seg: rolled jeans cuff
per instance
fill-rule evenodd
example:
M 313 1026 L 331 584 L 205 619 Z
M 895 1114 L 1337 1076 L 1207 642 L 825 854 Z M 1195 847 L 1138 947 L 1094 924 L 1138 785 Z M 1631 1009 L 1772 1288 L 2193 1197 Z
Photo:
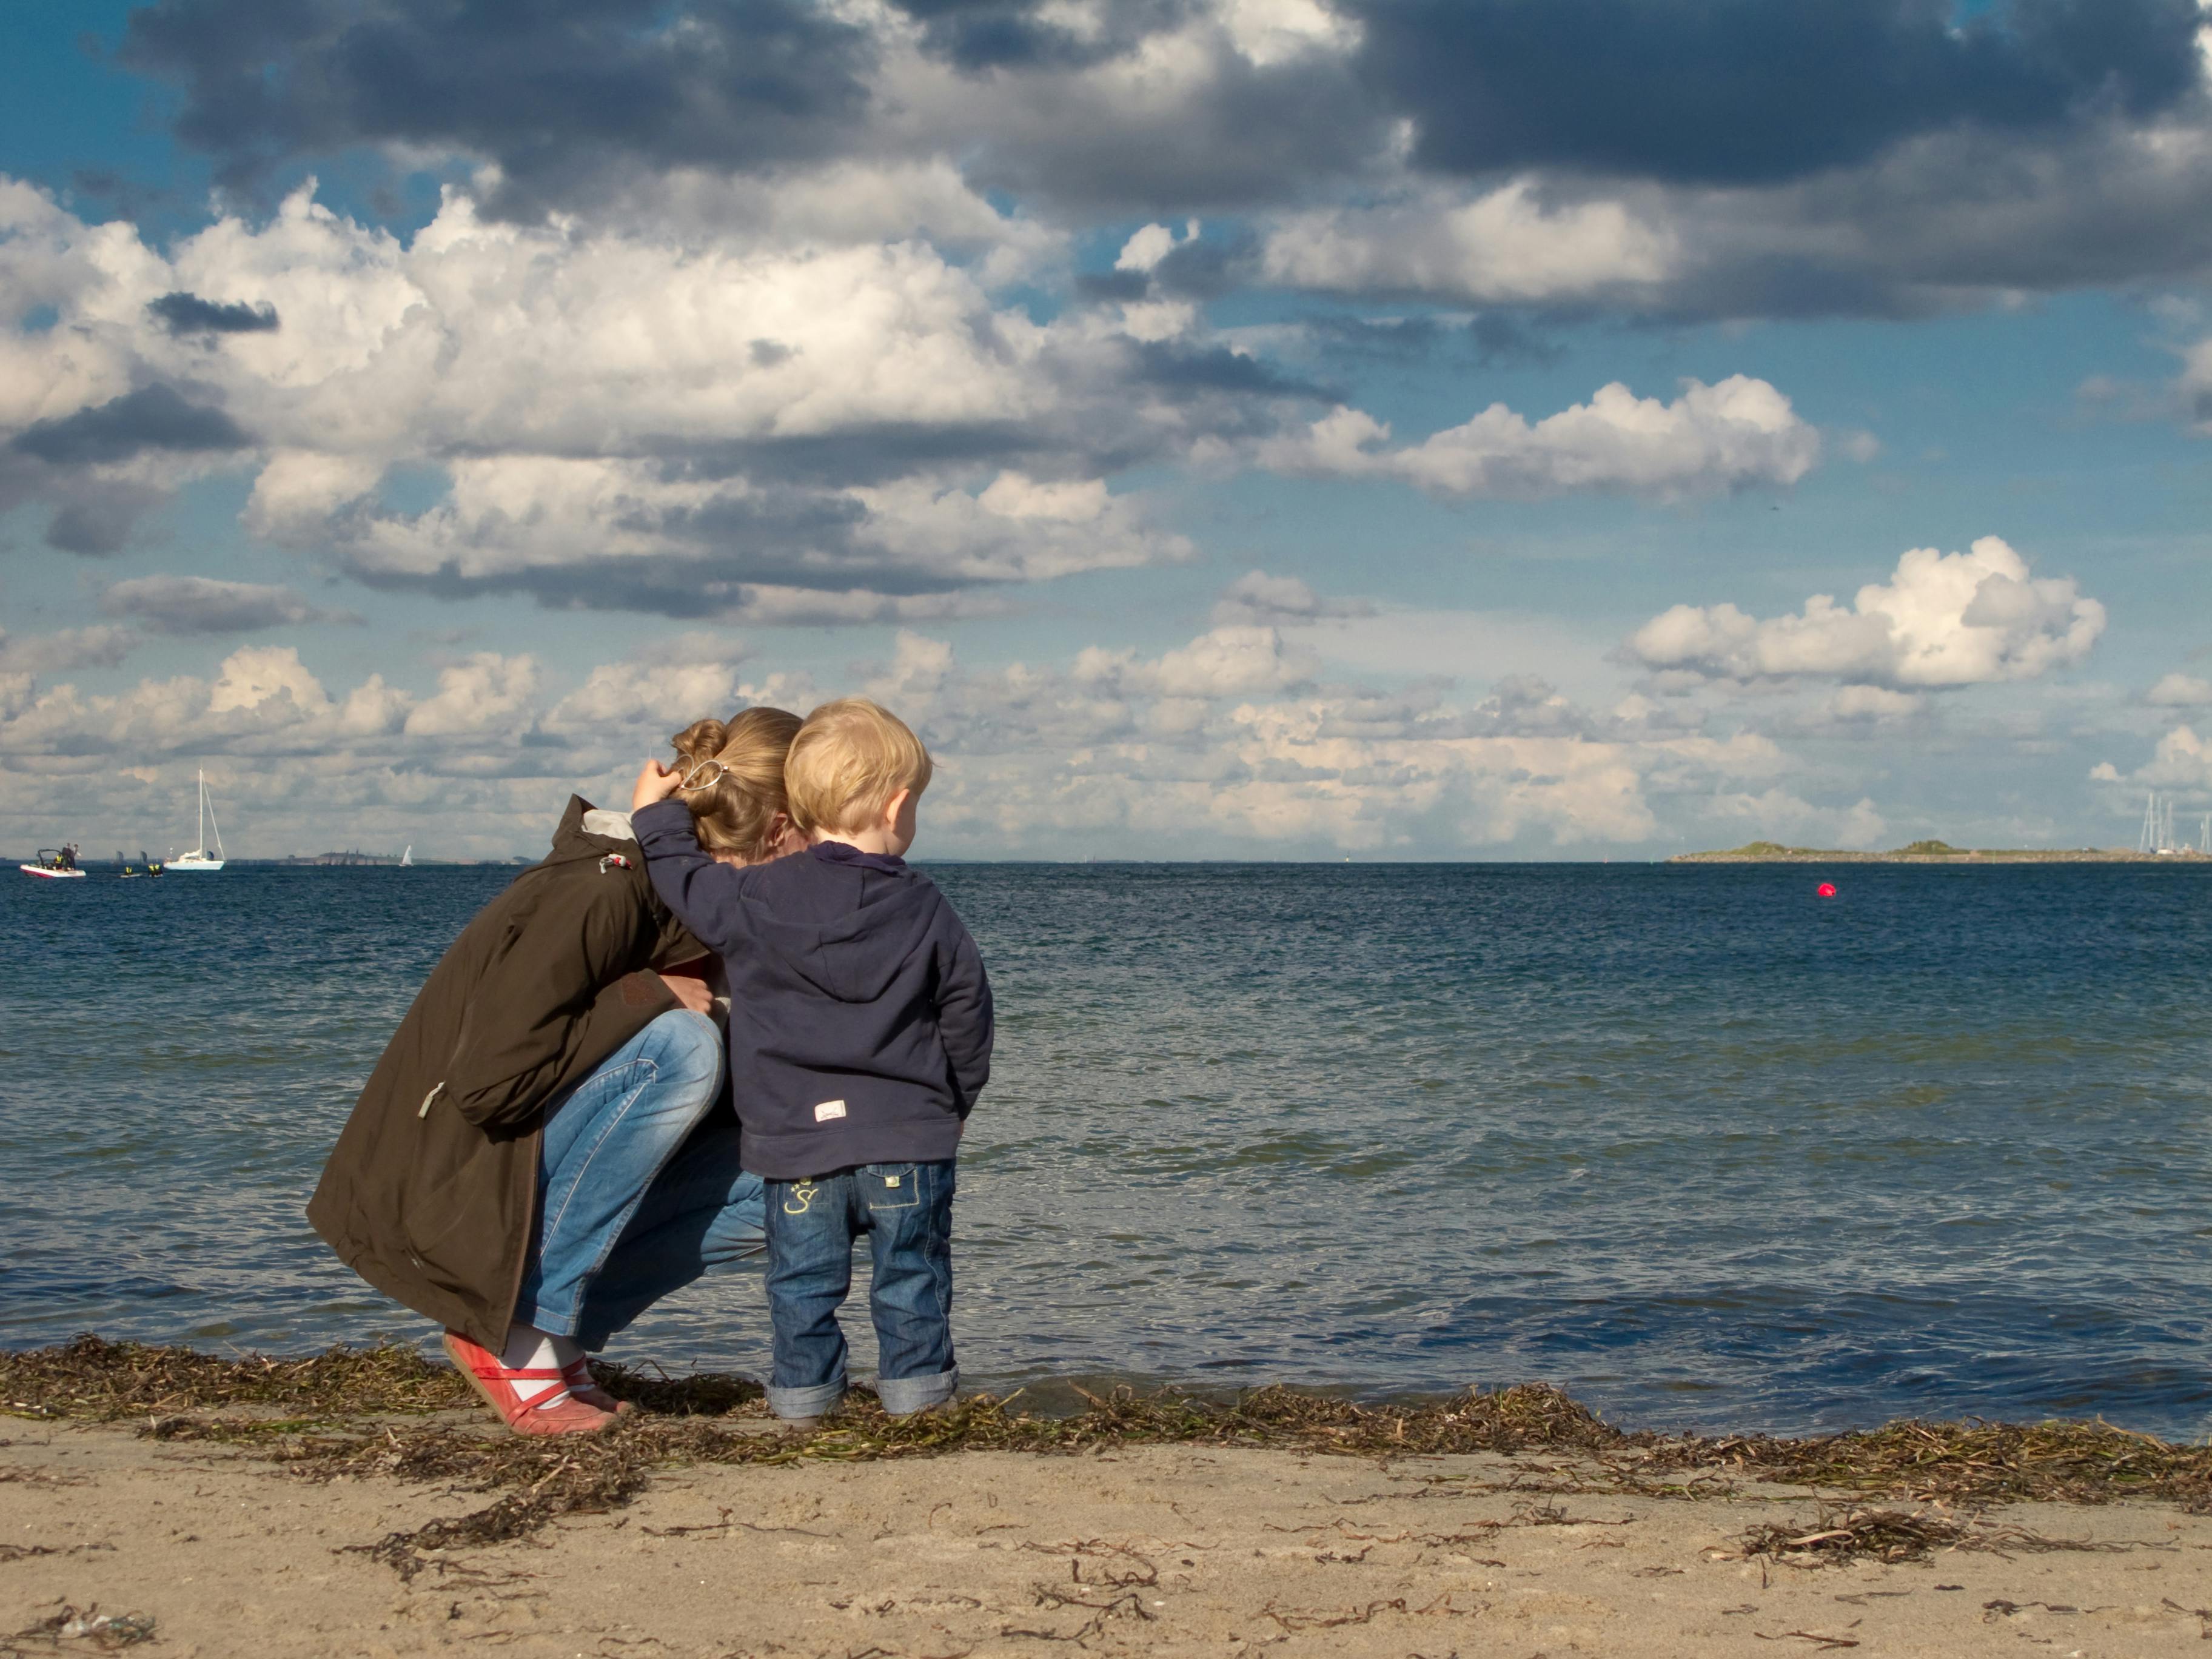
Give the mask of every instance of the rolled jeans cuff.
M 770 1383 L 765 1391 L 772 1414 L 783 1420 L 822 1416 L 836 1407 L 848 1391 L 847 1379 L 842 1375 L 829 1382 L 817 1385 L 781 1387 Z
M 929 1376 L 892 1379 L 878 1377 L 876 1387 L 884 1413 L 894 1417 L 907 1415 L 945 1403 L 955 1396 L 960 1374 L 957 1365 L 943 1372 Z

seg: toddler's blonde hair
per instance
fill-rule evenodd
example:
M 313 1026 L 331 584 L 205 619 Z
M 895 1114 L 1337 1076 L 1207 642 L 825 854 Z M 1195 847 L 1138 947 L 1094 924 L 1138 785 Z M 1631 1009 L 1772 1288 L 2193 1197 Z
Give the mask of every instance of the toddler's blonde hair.
M 857 831 L 877 821 L 892 798 L 903 789 L 919 797 L 931 780 L 934 765 L 926 748 L 903 722 L 867 698 L 850 697 L 823 704 L 811 712 L 792 742 L 783 767 L 789 811 L 793 822 L 805 833 Z
M 692 811 L 698 842 L 708 852 L 733 854 L 754 861 L 768 856 L 778 838 L 775 818 L 788 812 L 784 779 L 786 755 L 802 725 L 797 714 L 780 708 L 757 707 L 744 710 L 727 723 L 710 719 L 697 720 L 672 738 L 679 774 L 696 780 L 677 796 Z

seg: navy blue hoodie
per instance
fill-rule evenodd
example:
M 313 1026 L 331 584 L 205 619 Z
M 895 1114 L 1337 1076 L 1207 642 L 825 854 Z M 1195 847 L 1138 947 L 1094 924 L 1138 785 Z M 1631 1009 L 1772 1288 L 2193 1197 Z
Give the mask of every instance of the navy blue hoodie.
M 699 849 L 688 808 L 672 799 L 639 810 L 631 821 L 655 890 L 699 939 L 724 958 L 731 986 L 731 1069 L 744 1168 L 769 1179 L 800 1179 L 864 1164 L 951 1160 L 956 1154 L 963 1123 L 988 1079 L 994 1033 L 992 995 L 975 943 L 933 883 L 898 860 L 830 842 L 765 864 L 740 868 L 713 861 Z

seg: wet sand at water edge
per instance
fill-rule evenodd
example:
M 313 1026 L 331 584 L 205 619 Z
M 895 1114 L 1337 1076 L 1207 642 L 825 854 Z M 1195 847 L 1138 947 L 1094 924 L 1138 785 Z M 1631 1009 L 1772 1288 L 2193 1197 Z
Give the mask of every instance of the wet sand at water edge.
M 0 1419 L 0 1654 L 85 1653 L 129 1644 L 153 1659 L 509 1653 L 559 1659 L 835 1656 L 839 1659 L 929 1659 L 1078 1654 L 1443 1656 L 1943 1656 L 2042 1653 L 2104 1659 L 2212 1653 L 2212 1516 L 2168 1503 L 2030 1504 L 1975 1510 L 1896 1500 L 1825 1503 L 1809 1489 L 1729 1480 L 1723 1496 L 1656 1497 L 1613 1490 L 1586 1453 L 1363 1457 L 1213 1445 L 1122 1445 L 1064 1455 L 982 1450 L 879 1461 L 661 1467 L 624 1505 L 565 1516 L 505 1543 L 374 1555 L 361 1547 L 485 1506 L 481 1481 L 303 1474 L 247 1447 L 154 1437 L 128 1425 Z M 1849 1508 L 1932 1517 L 1965 1533 L 1917 1559 L 1822 1561 L 1821 1523 Z M 1778 1553 L 1747 1555 L 1747 1538 L 1762 1528 Z M 433 1419 L 472 1433 L 477 1418 L 446 1412 Z

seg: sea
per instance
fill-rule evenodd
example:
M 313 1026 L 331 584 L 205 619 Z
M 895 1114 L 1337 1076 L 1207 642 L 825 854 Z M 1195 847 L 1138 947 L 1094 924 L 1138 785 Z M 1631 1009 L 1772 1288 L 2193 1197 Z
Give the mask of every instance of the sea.
M 955 1328 L 966 1383 L 1048 1404 L 1113 1382 L 1231 1390 L 1278 1382 L 1373 1400 L 1546 1379 L 1628 1427 L 1810 1432 L 1902 1418 L 2092 1418 L 2184 1440 L 2212 1433 L 2212 871 L 2197 867 L 1589 865 L 948 864 L 931 870 L 979 939 L 999 999 L 998 1058 L 960 1157 Z M 357 1091 L 431 965 L 512 867 L 290 868 L 234 864 L 219 875 L 0 883 L 0 1345 L 29 1348 L 88 1332 L 226 1352 L 296 1353 L 386 1337 L 428 1344 L 437 1333 L 353 1279 L 306 1226 L 301 1210 Z M 758 1270 L 744 1266 L 672 1297 L 617 1340 L 611 1357 L 638 1364 L 763 1373 L 769 1341 Z M 862 1376 L 873 1352 L 858 1298 L 847 1317 Z

